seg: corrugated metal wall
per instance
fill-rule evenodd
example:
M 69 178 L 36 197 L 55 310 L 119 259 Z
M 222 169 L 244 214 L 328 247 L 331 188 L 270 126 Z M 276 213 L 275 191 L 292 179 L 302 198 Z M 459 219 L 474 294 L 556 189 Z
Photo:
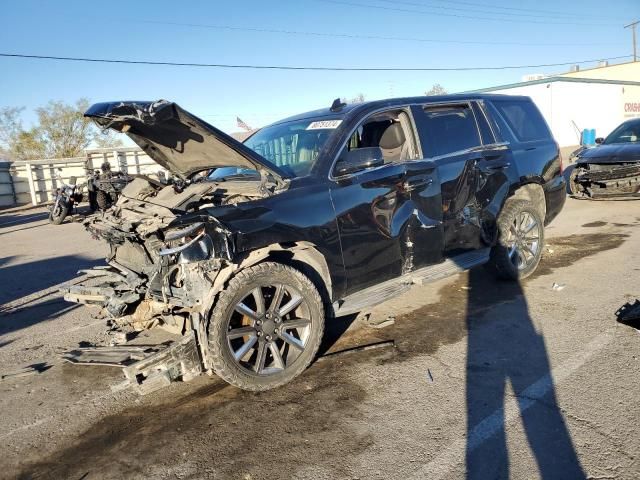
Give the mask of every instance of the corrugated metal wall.
M 86 156 L 75 158 L 33 160 L 27 161 L 0 162 L 0 206 L 8 206 L 28 204 L 38 205 L 46 203 L 52 200 L 52 192 L 63 182 L 68 183 L 74 176 L 78 185 L 86 183 L 87 167 L 91 170 L 99 169 L 105 161 L 109 162 L 113 171 L 121 170 L 129 174 L 139 174 L 152 175 L 161 172 L 168 173 L 142 151 L 135 148 L 120 148 L 115 150 L 99 149 L 86 151 Z
M 0 207 L 5 206 L 11 206 L 16 204 L 16 199 L 12 177 L 10 171 L 10 162 L 0 162 Z

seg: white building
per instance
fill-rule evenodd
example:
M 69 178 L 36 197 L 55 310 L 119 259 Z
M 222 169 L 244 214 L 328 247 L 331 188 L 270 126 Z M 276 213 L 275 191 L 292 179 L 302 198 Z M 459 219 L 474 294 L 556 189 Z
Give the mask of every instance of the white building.
M 587 75 L 593 71 L 599 71 L 600 76 L 607 77 L 606 71 L 617 66 L 594 69 L 535 80 L 477 90 L 479 92 L 529 96 L 536 104 L 545 118 L 561 148 L 580 144 L 580 131 L 587 128 L 596 129 L 596 137 L 604 137 L 623 121 L 633 117 L 640 117 L 640 62 L 636 62 L 632 67 L 639 73 L 634 78 L 639 81 L 601 78 L 581 78 L 574 76 L 580 73 Z

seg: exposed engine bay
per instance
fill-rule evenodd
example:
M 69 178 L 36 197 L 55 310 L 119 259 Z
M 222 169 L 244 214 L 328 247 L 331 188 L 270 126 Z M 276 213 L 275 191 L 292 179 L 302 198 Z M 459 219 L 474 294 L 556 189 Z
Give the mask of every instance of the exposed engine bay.
M 158 324 L 178 333 L 187 331 L 191 312 L 200 309 L 204 297 L 211 288 L 218 272 L 232 261 L 234 250 L 233 234 L 203 209 L 249 201 L 266 195 L 260 181 L 231 181 L 227 182 L 197 181 L 184 185 L 164 185 L 146 178 L 136 178 L 124 190 L 115 207 L 102 215 L 89 217 L 85 224 L 94 238 L 106 240 L 111 247 L 106 266 L 84 271 L 97 285 L 78 285 L 71 287 L 64 298 L 69 301 L 98 305 L 102 308 L 101 315 L 108 316 L 116 326 L 141 330 Z
M 145 177 L 138 177 L 125 187 L 115 206 L 103 213 L 89 217 L 84 224 L 94 238 L 107 241 L 111 247 L 105 265 L 82 271 L 87 279 L 64 290 L 64 300 L 95 306 L 95 317 L 106 318 L 111 329 L 122 332 L 136 332 L 157 327 L 185 336 L 184 340 L 126 368 L 125 372 L 143 394 L 178 378 L 192 378 L 208 367 L 205 317 L 216 293 L 238 265 L 234 263 L 234 235 L 207 212 L 208 208 L 233 205 L 273 194 L 261 180 L 210 181 L 206 178 L 166 185 Z M 137 368 L 145 365 L 144 373 Z M 202 361 L 193 361 L 194 355 Z M 74 363 L 83 363 L 75 358 Z M 184 351 L 192 352 L 185 356 Z

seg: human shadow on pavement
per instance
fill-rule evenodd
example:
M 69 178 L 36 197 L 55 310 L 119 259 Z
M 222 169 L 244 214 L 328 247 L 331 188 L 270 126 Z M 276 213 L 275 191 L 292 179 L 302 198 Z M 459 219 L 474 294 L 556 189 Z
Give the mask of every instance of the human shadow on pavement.
M 467 312 L 468 343 L 466 373 L 467 436 L 466 455 L 467 479 L 496 479 L 509 478 L 509 458 L 506 433 L 508 419 L 505 415 L 507 384 L 511 384 L 519 410 L 519 421 L 523 424 L 527 439 L 538 467 L 541 478 L 584 479 L 585 476 L 557 401 L 550 365 L 543 337 L 534 326 L 522 287 L 518 282 L 502 282 L 493 280 L 491 275 L 483 269 L 473 269 L 469 273 Z M 532 471 L 531 478 L 537 477 Z
M 59 293 L 50 291 L 51 287 L 71 281 L 78 277 L 78 270 L 95 266 L 104 260 L 92 259 L 77 255 L 67 255 L 21 263 L 11 263 L 11 257 L 6 262 L 0 257 L 0 335 L 4 335 L 57 317 L 79 306 L 64 301 Z

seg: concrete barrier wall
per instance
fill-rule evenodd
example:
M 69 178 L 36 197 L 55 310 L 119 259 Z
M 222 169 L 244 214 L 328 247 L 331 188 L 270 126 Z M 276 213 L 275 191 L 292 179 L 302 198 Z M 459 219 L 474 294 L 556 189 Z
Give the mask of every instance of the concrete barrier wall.
M 87 168 L 94 170 L 99 169 L 104 162 L 109 162 L 113 171 L 121 170 L 131 175 L 141 174 L 145 175 L 156 176 L 162 171 L 166 176 L 167 172 L 142 151 L 135 148 L 120 148 L 114 150 L 108 149 L 87 150 L 85 157 L 5 162 L 0 162 L 0 206 L 9 206 L 29 204 L 37 205 L 49 203 L 53 197 L 53 191 L 63 183 L 75 182 L 86 194 Z
M 15 195 L 12 177 L 10 171 L 10 162 L 0 162 L 0 207 L 5 206 L 11 206 L 16 204 L 16 197 Z

